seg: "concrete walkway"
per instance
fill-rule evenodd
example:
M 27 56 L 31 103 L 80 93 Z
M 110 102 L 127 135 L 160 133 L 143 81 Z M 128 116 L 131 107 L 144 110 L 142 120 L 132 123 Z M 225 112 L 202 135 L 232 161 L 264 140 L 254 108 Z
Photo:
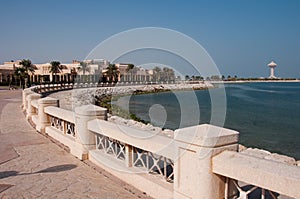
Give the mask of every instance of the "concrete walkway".
M 95 166 L 89 161 L 82 162 L 71 155 L 48 138 L 36 132 L 25 119 L 20 107 L 21 105 L 21 90 L 15 91 L 0 89 L 0 184 L 0 198 L 79 198 L 150 198 L 141 192 L 101 169 Z

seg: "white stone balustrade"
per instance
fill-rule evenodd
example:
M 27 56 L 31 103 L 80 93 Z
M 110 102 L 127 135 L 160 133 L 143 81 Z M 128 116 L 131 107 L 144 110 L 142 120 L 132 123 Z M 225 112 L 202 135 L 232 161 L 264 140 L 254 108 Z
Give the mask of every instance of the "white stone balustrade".
M 45 108 L 45 113 L 51 116 L 62 119 L 62 120 L 67 121 L 71 123 L 75 123 L 75 113 L 72 111 L 68 110 L 53 106 L 48 106 L 46 107 Z M 55 98 L 52 98 L 49 100 L 53 99 Z
M 56 99 L 47 97 L 42 99 L 38 100 L 38 121 L 36 125 L 36 129 L 40 132 L 49 134 L 52 137 L 58 140 L 65 145 L 69 147 L 72 154 L 80 159 L 86 159 L 89 150 L 95 148 L 95 138 L 94 134 L 90 133 L 87 127 L 87 122 L 96 118 L 106 120 L 107 118 L 107 110 L 98 106 L 90 105 L 83 106 L 75 108 L 75 112 L 59 108 L 59 101 Z
M 120 178 L 155 198 L 176 198 L 180 199 L 193 198 L 217 199 L 222 198 L 235 198 L 246 199 L 257 187 L 261 188 L 261 198 L 267 197 L 267 190 L 271 190 L 270 195 L 276 198 L 278 194 L 300 199 L 300 168 L 296 166 L 290 166 L 269 160 L 265 160 L 237 152 L 238 144 L 238 132 L 206 124 L 176 130 L 173 138 L 168 137 L 145 130 L 113 123 L 107 121 L 107 110 L 93 105 L 88 105 L 76 107 L 74 112 L 59 108 L 59 100 L 48 97 L 40 99 L 41 95 L 33 92 L 33 90 L 40 93 L 71 88 L 80 88 L 94 85 L 80 84 L 36 86 L 23 91 L 23 107 L 26 111 L 28 119 L 33 116 L 39 118 L 35 122 L 37 131 L 47 134 L 70 148 L 70 153 L 82 160 L 88 158 L 93 162 Z M 255 186 L 249 192 L 242 190 L 240 182 Z
M 35 94 L 30 94 L 26 96 L 27 107 L 26 112 L 26 118 L 28 119 L 32 119 L 30 118 L 34 115 L 37 115 L 36 109 L 33 105 L 32 107 L 32 101 L 39 99 L 42 97 L 40 94 L 34 93 Z
M 156 133 L 152 131 L 147 131 L 140 129 L 130 127 L 121 125 L 106 121 L 101 120 L 93 120 L 89 122 L 87 128 L 91 131 L 108 137 L 122 142 L 135 147 L 142 149 L 146 151 L 150 151 L 163 156 L 171 159 L 175 159 L 174 143 L 172 138 L 161 135 Z
M 156 133 L 135 128 L 121 125 L 99 119 L 95 119 L 88 122 L 88 129 L 96 135 L 97 140 L 96 145 L 96 150 L 89 150 L 89 159 L 96 164 L 107 170 L 114 175 L 124 180 L 128 183 L 140 189 L 145 191 L 154 198 L 173 198 L 173 183 L 168 183 L 173 181 L 173 167 L 175 156 L 174 143 L 175 143 L 173 139 Z
M 225 185 L 225 179 L 217 175 L 212 172 L 212 164 L 211 160 L 213 156 L 223 151 L 228 150 L 237 151 L 238 147 L 238 137 L 239 133 L 235 131 L 206 124 L 175 130 L 175 139 L 178 147 L 176 148 L 177 160 L 175 160 L 174 171 L 174 198 L 202 198 L 219 199 L 224 197 Z
M 24 111 L 26 111 L 28 108 L 27 96 L 31 94 L 35 94 L 34 93 L 31 89 L 32 88 L 27 88 L 23 90 L 22 95 L 22 106 Z
M 107 120 L 107 109 L 93 105 L 83 105 L 85 106 L 76 107 L 75 110 L 75 115 L 76 113 L 75 120 L 75 126 L 77 134 L 76 139 L 78 143 L 82 144 L 82 149 L 80 152 L 83 159 L 87 158 L 88 152 L 89 150 L 94 149 L 95 149 L 95 145 L 96 143 L 94 134 L 88 130 L 87 126 L 88 122 L 94 119 L 98 119 Z
M 50 119 L 50 125 L 45 127 L 45 133 L 49 135 L 63 144 L 68 147 L 69 147 L 70 151 L 71 154 L 82 160 L 86 159 L 88 150 L 85 145 L 81 143 L 81 141 L 80 136 L 76 127 L 78 125 L 78 126 L 82 126 L 79 122 L 79 125 L 76 120 L 75 117 L 76 117 L 74 112 L 56 107 L 50 106 L 44 108 L 44 112 L 47 114 Z
M 46 126 L 50 126 L 50 119 L 48 115 L 45 111 L 45 108 L 48 107 L 57 107 L 59 106 L 59 102 L 57 99 L 48 97 L 44 97 L 46 98 L 39 99 L 38 102 L 38 124 L 36 124 L 36 130 L 42 133 L 45 133 L 45 130 Z
M 252 185 L 260 188 L 263 190 L 261 194 L 263 198 L 267 194 L 265 190 L 269 190 L 276 193 L 287 196 L 295 198 L 300 198 L 300 169 L 299 167 L 260 158 L 251 156 L 245 154 L 229 151 L 225 151 L 220 154 L 212 158 L 213 164 L 213 172 L 222 176 L 239 181 L 246 183 L 246 185 Z M 251 191 L 248 192 L 240 190 L 239 192 L 240 198 L 247 198 Z M 230 198 L 233 196 L 229 194 L 225 194 L 225 198 Z
M 131 147 L 135 150 L 140 150 L 140 152 L 133 152 L 130 159 L 131 165 L 135 166 L 135 162 L 140 161 L 144 168 L 146 163 L 140 158 L 131 157 L 135 155 L 141 156 L 145 154 L 145 158 L 150 155 L 155 161 L 159 161 L 165 158 L 170 159 L 174 164 L 174 191 L 172 191 L 172 197 L 177 198 L 221 198 L 224 194 L 225 187 L 223 178 L 211 172 L 211 159 L 214 155 L 226 150 L 237 150 L 238 133 L 234 131 L 209 125 L 203 125 L 177 130 L 175 139 L 170 138 L 162 135 L 156 135 L 150 131 L 146 131 L 99 120 L 93 120 L 88 123 L 88 129 L 98 134 L 113 140 L 107 140 L 108 144 L 107 150 L 118 142 Z M 157 198 L 159 196 L 155 190 L 162 189 L 159 184 L 150 186 L 157 187 L 150 192 L 149 185 L 143 179 L 144 183 L 140 183 L 140 180 L 137 185 L 131 178 L 136 178 L 136 176 L 127 177 L 126 180 L 143 190 L 147 188 L 149 194 Z M 91 153 L 92 159 L 97 162 L 97 153 Z M 119 176 L 123 173 L 111 170 L 115 175 Z M 117 159 L 118 155 L 115 151 L 111 154 Z M 164 175 L 162 170 L 156 168 L 159 174 Z M 126 158 L 130 153 L 123 152 Z M 102 167 L 106 161 L 102 159 Z M 152 164 L 148 169 L 154 168 Z M 129 165 L 126 161 L 124 165 Z M 166 189 L 165 193 L 170 192 Z M 109 167 L 108 164 L 103 166 Z M 101 141 L 104 140 L 102 136 Z M 171 195 L 166 194 L 167 197 Z M 105 148 L 103 145 L 101 148 Z
M 33 106 L 37 112 L 38 108 L 38 100 L 32 100 L 31 102 L 31 106 Z

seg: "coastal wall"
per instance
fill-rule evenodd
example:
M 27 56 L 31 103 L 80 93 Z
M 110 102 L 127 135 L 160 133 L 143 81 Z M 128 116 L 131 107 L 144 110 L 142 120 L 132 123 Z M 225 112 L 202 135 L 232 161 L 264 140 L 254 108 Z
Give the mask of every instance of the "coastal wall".
M 108 120 L 106 109 L 92 105 L 84 105 L 78 104 L 73 111 L 60 108 L 58 99 L 48 97 L 44 98 L 35 92 L 41 93 L 45 92 L 63 90 L 71 85 L 51 85 L 53 86 L 34 87 L 23 91 L 23 106 L 28 118 L 35 124 L 38 131 L 47 134 L 70 148 L 70 152 L 79 159 L 88 159 L 120 178 L 155 198 L 258 198 L 300 198 L 300 167 L 292 164 L 281 156 L 266 154 L 258 156 L 264 153 L 260 150 L 247 149 L 238 153 L 238 132 L 228 129 L 222 128 L 207 124 L 189 127 L 165 133 L 156 128 L 149 126 L 128 125 L 128 121 L 113 117 Z M 285 160 L 275 161 L 280 158 Z
M 49 95 L 50 96 L 59 99 L 61 102 L 60 106 L 65 109 L 74 110 L 75 107 L 88 104 L 94 104 L 95 95 L 98 97 L 112 95 L 110 96 L 129 95 L 133 94 L 136 92 L 141 92 L 139 93 L 147 92 L 151 93 L 156 92 L 168 91 L 183 90 L 192 90 L 207 89 L 215 87 L 211 83 L 191 84 L 158 84 L 142 85 L 121 83 L 108 87 L 104 85 L 93 84 L 83 84 L 65 85 L 66 88 L 75 88 L 70 90 L 64 91 L 64 96 L 59 93 L 55 92 Z M 40 92 L 49 92 L 49 89 L 42 87 Z M 52 86 L 53 88 L 58 89 L 56 86 Z

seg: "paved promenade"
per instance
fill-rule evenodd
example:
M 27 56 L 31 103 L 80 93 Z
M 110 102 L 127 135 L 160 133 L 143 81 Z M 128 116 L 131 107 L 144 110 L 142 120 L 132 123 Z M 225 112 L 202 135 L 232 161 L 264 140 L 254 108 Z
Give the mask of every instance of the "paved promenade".
M 89 161 L 82 162 L 71 155 L 48 138 L 36 132 L 25 119 L 20 107 L 21 105 L 21 90 L 12 91 L 6 90 L 2 87 L 0 89 L 0 179 L 0 198 L 83 198 L 150 198 L 141 192 L 106 172 L 100 168 L 96 167 Z

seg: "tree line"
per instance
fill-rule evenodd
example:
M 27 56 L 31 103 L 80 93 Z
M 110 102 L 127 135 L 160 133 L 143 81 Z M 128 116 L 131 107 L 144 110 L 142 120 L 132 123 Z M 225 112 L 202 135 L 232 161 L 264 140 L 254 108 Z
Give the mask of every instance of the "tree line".
M 32 82 L 30 82 L 29 76 L 32 75 L 34 75 L 35 71 L 37 68 L 36 66 L 32 64 L 31 60 L 27 59 L 23 59 L 19 64 L 22 66 L 20 67 L 15 68 L 14 73 L 14 75 L 16 78 L 20 83 L 20 87 L 24 88 L 26 86 L 30 86 Z M 53 82 L 54 82 L 58 81 L 55 79 L 56 74 L 61 72 L 63 68 L 63 67 L 59 61 L 52 61 L 50 64 L 50 68 L 49 72 L 52 74 L 52 78 Z
M 35 74 L 36 66 L 32 64 L 31 60 L 27 59 L 24 59 L 19 63 L 22 66 L 15 68 L 14 74 L 15 78 L 19 81 L 21 87 L 31 86 L 31 84 L 29 76 Z M 119 77 L 121 76 L 119 68 L 114 64 L 109 64 L 105 69 L 103 74 L 99 71 L 99 82 L 104 82 L 115 83 L 119 81 Z M 166 67 L 161 68 L 157 66 L 153 68 L 153 81 L 159 82 L 162 81 L 175 81 L 175 73 L 173 69 Z M 57 74 L 61 73 L 64 67 L 59 61 L 50 61 L 49 73 L 51 73 L 52 79 L 52 83 L 58 83 L 59 81 Z M 78 72 L 82 72 L 82 76 L 85 77 L 87 72 L 90 73 L 90 69 L 87 63 L 82 61 L 78 68 L 72 68 L 70 72 L 72 76 L 76 77 L 78 74 Z M 126 69 L 126 73 L 132 75 L 136 75 L 139 69 L 132 64 L 128 64 Z M 85 80 L 86 82 L 86 78 L 82 78 Z

